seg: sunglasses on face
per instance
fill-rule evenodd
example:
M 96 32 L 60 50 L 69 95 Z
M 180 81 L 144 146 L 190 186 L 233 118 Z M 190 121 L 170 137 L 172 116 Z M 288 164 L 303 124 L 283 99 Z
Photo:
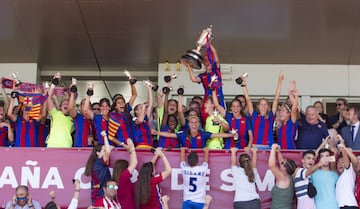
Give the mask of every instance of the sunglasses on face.
M 337 106 L 342 106 L 343 104 L 342 103 L 338 103 L 338 104 L 335 105 Z
M 118 186 L 116 185 L 108 185 L 107 188 L 110 189 L 117 190 L 118 188 Z
M 19 201 L 27 201 L 29 199 L 26 197 L 17 197 L 16 200 Z

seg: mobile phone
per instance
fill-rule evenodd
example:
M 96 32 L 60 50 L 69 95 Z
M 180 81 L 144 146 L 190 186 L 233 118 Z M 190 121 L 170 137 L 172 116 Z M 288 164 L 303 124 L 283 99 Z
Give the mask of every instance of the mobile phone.
M 335 162 L 336 160 L 335 156 L 330 156 L 328 157 L 329 161 L 330 162 Z
M 155 148 L 151 148 L 150 150 L 153 154 L 154 152 L 155 154 L 156 150 Z

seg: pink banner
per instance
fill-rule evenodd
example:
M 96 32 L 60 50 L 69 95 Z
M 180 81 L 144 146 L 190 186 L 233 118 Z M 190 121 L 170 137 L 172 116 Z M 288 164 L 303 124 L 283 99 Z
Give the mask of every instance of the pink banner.
M 25 185 L 29 186 L 31 195 L 33 199 L 39 201 L 43 207 L 50 199 L 49 192 L 53 190 L 56 192 L 57 201 L 62 207 L 66 208 L 72 198 L 74 187 L 72 183 L 72 178 L 77 178 L 81 179 L 81 188 L 79 204 L 79 208 L 86 208 L 91 204 L 90 195 L 90 179 L 84 176 L 85 164 L 92 150 L 87 148 L 79 149 L 21 148 L 0 148 L 2 155 L 0 165 L 0 207 L 5 207 L 6 203 L 10 200 L 15 193 L 15 189 L 17 185 Z M 230 152 L 225 150 L 210 152 L 209 171 L 208 192 L 213 198 L 210 208 L 232 208 L 232 204 L 234 195 L 234 190 L 230 168 Z M 179 150 L 165 151 L 173 169 L 171 177 L 161 183 L 162 195 L 166 194 L 170 196 L 170 200 L 169 204 L 171 209 L 180 209 L 182 202 L 182 180 L 179 166 L 180 162 L 180 155 Z M 267 166 L 269 151 L 259 151 L 257 166 L 262 180 L 258 186 L 262 204 L 262 208 L 270 208 L 271 202 L 271 196 L 270 191 L 274 184 L 274 178 Z M 148 161 L 152 158 L 153 154 L 146 150 L 137 150 L 138 162 L 137 171 L 141 167 L 142 163 Z M 111 163 L 113 163 L 118 159 L 129 159 L 129 154 L 122 149 L 117 149 L 111 155 Z M 284 156 L 294 160 L 300 165 L 301 151 L 283 151 Z M 161 172 L 164 167 L 160 159 L 156 166 L 156 171 Z M 200 162 L 202 159 L 202 150 L 199 150 L 200 156 Z

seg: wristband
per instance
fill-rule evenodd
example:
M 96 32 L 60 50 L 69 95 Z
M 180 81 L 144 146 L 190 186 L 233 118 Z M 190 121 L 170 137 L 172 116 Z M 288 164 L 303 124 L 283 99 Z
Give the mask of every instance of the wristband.
M 129 81 L 131 85 L 134 85 L 137 81 L 137 79 L 135 78 L 131 78 Z

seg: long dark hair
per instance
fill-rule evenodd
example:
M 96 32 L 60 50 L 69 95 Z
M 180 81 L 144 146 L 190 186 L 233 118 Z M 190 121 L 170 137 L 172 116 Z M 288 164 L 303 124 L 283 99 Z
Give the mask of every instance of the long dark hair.
M 113 102 L 111 106 L 111 111 L 116 111 L 116 112 L 118 111 L 114 108 L 116 108 L 116 104 L 119 99 L 123 100 L 125 104 L 125 108 L 123 109 L 125 109 L 123 114 L 125 115 L 126 121 L 125 119 L 126 123 L 127 126 L 131 126 L 132 122 L 132 118 L 131 115 L 128 110 L 129 110 L 129 108 L 128 104 L 123 96 L 118 96 Z
M 118 181 L 121 174 L 121 173 L 127 169 L 129 164 L 128 161 L 124 160 L 117 160 L 114 165 L 113 169 L 113 173 L 112 178 L 118 183 L 119 183 Z
M 255 174 L 254 174 L 250 159 L 249 155 L 245 153 L 239 156 L 239 161 L 240 167 L 244 168 L 245 173 L 248 177 L 248 181 L 252 183 L 255 182 Z
M 154 167 L 152 162 L 148 162 L 143 164 L 140 170 L 139 175 L 138 193 L 139 201 L 140 204 L 145 204 L 149 201 L 151 194 L 151 190 L 150 185 L 151 179 L 153 176 Z
M 89 157 L 87 161 L 85 170 L 84 175 L 87 176 L 91 176 L 93 168 L 93 166 L 97 158 L 98 158 L 97 153 L 101 151 L 103 145 L 102 144 L 98 144 L 94 146 L 92 152 Z

